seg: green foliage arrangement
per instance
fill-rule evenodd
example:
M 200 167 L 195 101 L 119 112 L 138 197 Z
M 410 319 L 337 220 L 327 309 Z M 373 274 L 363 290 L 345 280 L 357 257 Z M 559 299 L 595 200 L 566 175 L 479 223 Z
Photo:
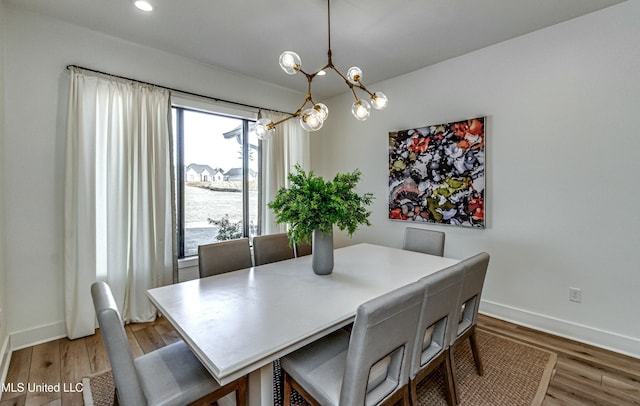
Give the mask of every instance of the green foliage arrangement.
M 210 224 L 218 225 L 219 229 L 216 239 L 220 241 L 235 239 L 243 237 L 242 221 L 236 222 L 232 222 L 229 218 L 227 213 L 223 218 L 217 220 L 210 218 L 207 219 Z
M 291 240 L 297 243 L 304 242 L 311 242 L 311 236 L 314 230 L 319 229 L 324 235 L 332 232 L 334 223 L 340 230 L 347 230 L 350 237 L 360 224 L 370 226 L 369 217 L 371 213 L 366 207 L 371 204 L 374 198 L 372 192 L 359 195 L 353 191 L 362 176 L 360 170 L 356 169 L 352 173 L 336 174 L 333 180 L 325 181 L 322 177 L 314 176 L 313 171 L 305 172 L 300 166 L 295 165 L 296 173 L 290 173 L 288 177 L 290 184 L 289 188 L 280 188 L 273 201 L 267 206 L 275 211 L 276 223 L 289 223 L 288 235 Z

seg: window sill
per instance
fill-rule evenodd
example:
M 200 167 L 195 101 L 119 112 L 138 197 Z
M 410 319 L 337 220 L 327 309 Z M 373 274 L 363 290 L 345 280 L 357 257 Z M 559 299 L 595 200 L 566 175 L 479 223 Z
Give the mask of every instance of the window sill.
M 196 256 L 190 256 L 192 257 L 187 257 L 180 259 L 178 259 L 178 270 L 191 267 L 198 266 L 198 257 Z

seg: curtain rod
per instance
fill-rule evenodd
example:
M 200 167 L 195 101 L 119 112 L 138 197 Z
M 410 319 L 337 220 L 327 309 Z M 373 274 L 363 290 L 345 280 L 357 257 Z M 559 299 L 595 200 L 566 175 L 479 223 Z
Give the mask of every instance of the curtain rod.
M 281 111 L 247 104 L 213 97 L 177 89 L 143 81 L 109 73 L 89 68 L 82 67 L 77 65 L 67 65 L 66 69 L 76 68 L 116 78 L 139 83 L 145 85 L 153 86 L 174 92 L 181 93 L 186 95 L 198 97 L 224 103 L 250 108 L 269 111 L 291 115 L 291 113 Z

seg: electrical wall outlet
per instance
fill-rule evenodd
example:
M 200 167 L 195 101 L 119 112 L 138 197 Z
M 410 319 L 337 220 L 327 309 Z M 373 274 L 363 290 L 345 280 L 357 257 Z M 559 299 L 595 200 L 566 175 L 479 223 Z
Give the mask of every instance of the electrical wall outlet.
M 581 290 L 580 288 L 576 288 L 570 287 L 569 290 L 569 300 L 573 302 L 581 303 L 582 299 L 581 294 Z

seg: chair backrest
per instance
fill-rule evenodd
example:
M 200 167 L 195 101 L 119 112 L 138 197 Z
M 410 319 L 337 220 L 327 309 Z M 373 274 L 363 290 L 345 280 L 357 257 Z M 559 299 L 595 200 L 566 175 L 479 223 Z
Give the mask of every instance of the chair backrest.
M 307 255 L 311 255 L 312 253 L 312 246 L 311 242 L 307 243 L 308 242 L 303 242 L 299 243 L 294 243 L 296 257 L 306 256 Z
M 377 404 L 398 389 L 408 384 L 410 361 L 424 295 L 424 284 L 415 282 L 371 300 L 358 306 L 350 340 L 340 397 L 340 405 L 364 405 Z
M 462 286 L 459 297 L 457 306 L 459 313 L 459 323 L 456 329 L 452 333 L 452 338 L 451 343 L 455 342 L 456 338 L 461 335 L 477 322 L 477 316 L 484 282 L 490 258 L 489 253 L 483 252 L 461 261 L 464 268 Z
M 204 245 L 198 246 L 198 256 L 199 274 L 201 278 L 233 271 L 252 267 L 251 252 L 248 238 L 241 238 L 232 240 L 225 241 Z
M 256 236 L 253 239 L 254 262 L 256 266 L 288 259 L 294 258 L 294 250 L 286 233 L 280 233 L 276 234 L 272 234 Z
M 407 227 L 405 230 L 403 245 L 403 249 L 428 254 L 440 256 L 444 256 L 445 238 L 445 233 L 443 232 L 419 228 Z
M 91 285 L 91 293 L 100 329 L 110 363 L 120 405 L 147 405 L 147 400 L 142 389 L 121 317 L 109 286 L 103 282 L 96 282 Z
M 410 377 L 413 379 L 421 369 L 428 365 L 430 361 L 445 351 L 448 346 L 453 329 L 457 329 L 458 323 L 458 313 L 457 309 L 458 297 L 461 289 L 464 269 L 463 264 L 459 263 L 421 279 L 424 284 L 424 298 L 412 356 Z

